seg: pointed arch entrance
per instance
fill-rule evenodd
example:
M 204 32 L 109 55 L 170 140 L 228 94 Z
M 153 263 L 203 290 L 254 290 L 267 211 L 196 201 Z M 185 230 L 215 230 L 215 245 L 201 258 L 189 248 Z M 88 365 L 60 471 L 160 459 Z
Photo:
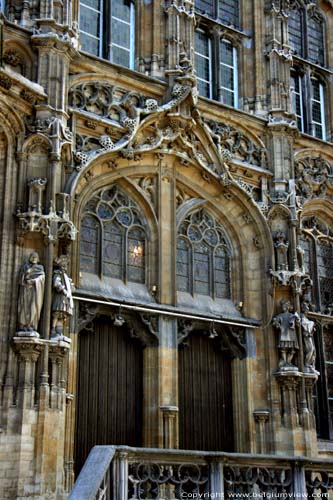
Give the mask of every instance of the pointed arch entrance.
M 208 335 L 200 331 L 194 331 L 179 348 L 179 445 L 181 449 L 186 449 L 214 451 L 233 451 L 233 439 L 232 383 L 231 365 L 231 359 L 221 347 L 221 338 L 212 338 L 212 334 Z
M 75 440 L 75 472 L 77 476 L 85 461 L 91 448 L 95 445 L 120 444 L 132 446 L 142 446 L 142 431 L 143 373 L 143 344 L 137 339 L 132 338 L 126 325 L 116 326 L 109 316 L 101 316 L 93 321 L 93 330 L 84 330 L 79 334 L 78 353 L 78 373 Z

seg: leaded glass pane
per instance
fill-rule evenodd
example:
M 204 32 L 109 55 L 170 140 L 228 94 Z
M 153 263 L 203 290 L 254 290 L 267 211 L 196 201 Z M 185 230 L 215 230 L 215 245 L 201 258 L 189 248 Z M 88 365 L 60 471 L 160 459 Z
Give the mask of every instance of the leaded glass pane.
M 324 98 L 323 87 L 320 83 L 317 78 L 311 78 L 312 104 L 312 115 L 313 135 L 318 138 L 325 139 L 325 128 L 324 105 Z
M 118 45 L 123 48 L 129 50 L 130 46 L 130 25 L 117 19 L 116 20 L 113 16 L 112 21 L 112 26 L 111 24 L 112 33 L 112 44 L 114 44 Z
M 134 282 L 141 283 L 145 283 L 145 235 L 142 229 L 138 228 L 135 228 L 129 231 L 128 240 L 128 280 Z
M 177 242 L 177 257 L 176 264 L 177 286 L 177 290 L 185 292 L 190 292 L 190 261 L 189 244 L 186 240 L 181 237 L 178 237 Z
M 208 15 L 214 17 L 214 0 L 195 0 L 195 9 L 200 12 Z
M 130 23 L 131 11 L 131 6 L 130 2 L 127 2 L 123 0 L 112 0 L 111 6 L 112 10 L 112 16 L 122 20 L 128 23 Z
M 322 65 L 324 64 L 324 41 L 323 24 L 317 18 L 311 17 L 308 21 L 308 59 L 313 62 Z
M 97 219 L 92 216 L 88 215 L 83 218 L 81 223 L 80 242 L 80 267 L 81 271 L 97 274 L 99 270 L 98 267 L 98 255 L 99 237 L 100 225 Z
M 303 55 L 302 32 L 303 34 L 302 19 L 302 12 L 297 8 L 289 12 L 288 25 L 289 43 L 291 48 L 294 50 L 295 54 L 302 56 Z
M 329 400 L 330 399 L 333 400 L 333 363 L 326 363 L 327 384 Z
M 220 98 L 223 103 L 232 106 L 237 106 L 237 71 L 236 50 L 230 42 L 226 40 L 220 40 Z
M 87 52 L 91 53 L 95 55 L 99 55 L 100 39 L 101 15 L 100 5 L 99 1 L 95 0 L 88 0 L 80 4 L 80 19 L 79 23 L 80 29 L 80 38 L 83 50 Z
M 123 279 L 124 275 L 124 257 L 123 253 L 124 231 L 116 222 L 104 224 L 103 251 L 103 275 L 119 279 Z
M 211 70 L 210 47 L 210 41 L 206 34 L 200 31 L 195 31 L 195 66 L 198 82 L 199 94 L 205 97 L 211 97 Z
M 302 91 L 301 78 L 298 74 L 294 73 L 291 76 L 291 87 L 292 105 L 292 109 L 296 116 L 298 129 L 299 128 L 303 133 L 304 129 L 303 103 L 302 100 Z
M 194 279 L 194 293 L 205 295 L 210 295 L 210 253 L 209 249 L 206 245 L 202 244 L 203 245 L 195 245 L 193 255 Z
M 215 293 L 216 297 L 221 298 L 230 298 L 230 279 L 229 272 L 230 268 L 229 263 L 229 257 L 225 248 L 221 247 L 216 249 L 214 260 L 214 271 Z
M 219 0 L 218 16 L 221 21 L 229 25 L 231 25 L 237 28 L 239 27 L 239 0 Z

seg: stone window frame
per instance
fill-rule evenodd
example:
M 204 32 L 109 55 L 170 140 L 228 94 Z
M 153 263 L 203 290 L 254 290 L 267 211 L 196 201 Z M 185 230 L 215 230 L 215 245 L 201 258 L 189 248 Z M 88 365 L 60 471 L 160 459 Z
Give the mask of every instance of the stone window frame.
M 199 95 L 219 102 L 223 104 L 237 109 L 239 106 L 239 56 L 240 46 L 238 36 L 228 30 L 212 25 L 201 19 L 196 30 L 207 37 L 209 56 L 209 76 L 210 80 L 209 91 L 205 94 L 201 92 L 199 87 Z M 233 78 L 233 82 L 230 86 L 230 88 L 222 86 L 221 75 L 221 65 L 228 66 L 232 69 Z M 232 65 L 229 65 L 228 62 L 222 60 L 221 49 L 221 41 L 231 45 L 232 49 Z M 233 94 L 233 103 L 226 102 L 227 93 Z M 204 80 L 199 74 L 198 76 L 199 82 Z
M 81 6 L 100 13 L 99 28 L 100 35 L 96 37 L 88 33 L 88 37 L 98 39 L 98 45 L 97 54 L 83 48 L 81 49 L 93 55 L 110 61 L 116 64 L 127 67 L 132 70 L 135 69 L 135 50 L 136 46 L 135 39 L 135 33 L 137 9 L 136 2 L 133 0 L 123 0 L 123 3 L 130 7 L 130 18 L 129 22 L 117 18 L 112 13 L 112 0 L 100 0 L 100 10 L 95 9 L 88 5 L 89 1 L 85 0 L 79 0 L 79 33 L 85 33 L 80 28 L 80 10 Z M 122 46 L 116 43 L 113 38 L 111 26 L 114 19 L 118 22 L 122 22 L 128 24 L 130 31 L 129 43 L 128 47 Z M 123 62 L 118 60 L 112 53 L 114 46 L 129 53 L 128 64 L 123 64 Z

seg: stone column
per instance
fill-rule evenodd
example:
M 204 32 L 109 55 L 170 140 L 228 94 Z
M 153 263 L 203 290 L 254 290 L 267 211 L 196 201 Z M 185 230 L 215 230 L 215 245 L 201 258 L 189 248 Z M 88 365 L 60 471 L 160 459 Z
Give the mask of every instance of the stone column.
M 257 453 L 259 453 L 263 454 L 268 452 L 267 448 L 266 439 L 266 425 L 269 419 L 269 415 L 270 415 L 269 411 L 265 410 L 257 410 L 253 413 L 256 424 L 257 430 Z

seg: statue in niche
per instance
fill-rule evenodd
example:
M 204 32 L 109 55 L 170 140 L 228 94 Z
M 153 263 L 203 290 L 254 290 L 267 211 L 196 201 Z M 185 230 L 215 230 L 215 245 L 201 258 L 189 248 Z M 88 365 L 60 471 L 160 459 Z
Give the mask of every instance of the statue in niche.
M 305 250 L 299 245 L 296 248 L 297 258 L 298 268 L 301 273 L 303 273 L 305 272 L 304 259 Z
M 308 304 L 304 303 L 302 306 L 301 324 L 303 337 L 304 349 L 304 371 L 309 373 L 313 373 L 318 374 L 315 368 L 316 352 L 314 340 L 315 322 L 309 319 L 307 315 L 310 309 Z
M 273 318 L 273 326 L 279 331 L 278 347 L 280 355 L 279 368 L 283 370 L 297 370 L 298 368 L 292 363 L 295 353 L 299 348 L 297 337 L 296 326 L 300 324 L 300 318 L 297 312 L 292 312 L 292 307 L 289 301 L 283 299 L 280 303 L 282 312 Z
M 19 282 L 18 311 L 18 326 L 19 330 L 18 335 L 24 336 L 39 337 L 37 330 L 42 308 L 44 295 L 45 276 L 44 267 L 39 262 L 39 256 L 37 252 L 32 252 L 29 257 L 28 262 L 22 266 L 20 273 Z
M 51 338 L 59 337 L 63 337 L 64 327 L 69 317 L 73 315 L 74 305 L 72 294 L 74 287 L 73 283 L 67 273 L 68 260 L 67 256 L 63 255 L 54 260 L 55 269 L 53 275 L 53 290 L 52 313 L 52 317 Z
M 282 231 L 278 231 L 275 235 L 274 240 L 275 240 L 274 244 L 276 251 L 276 253 L 277 271 L 284 270 L 288 270 L 288 252 L 289 244 L 286 237 L 285 233 Z

